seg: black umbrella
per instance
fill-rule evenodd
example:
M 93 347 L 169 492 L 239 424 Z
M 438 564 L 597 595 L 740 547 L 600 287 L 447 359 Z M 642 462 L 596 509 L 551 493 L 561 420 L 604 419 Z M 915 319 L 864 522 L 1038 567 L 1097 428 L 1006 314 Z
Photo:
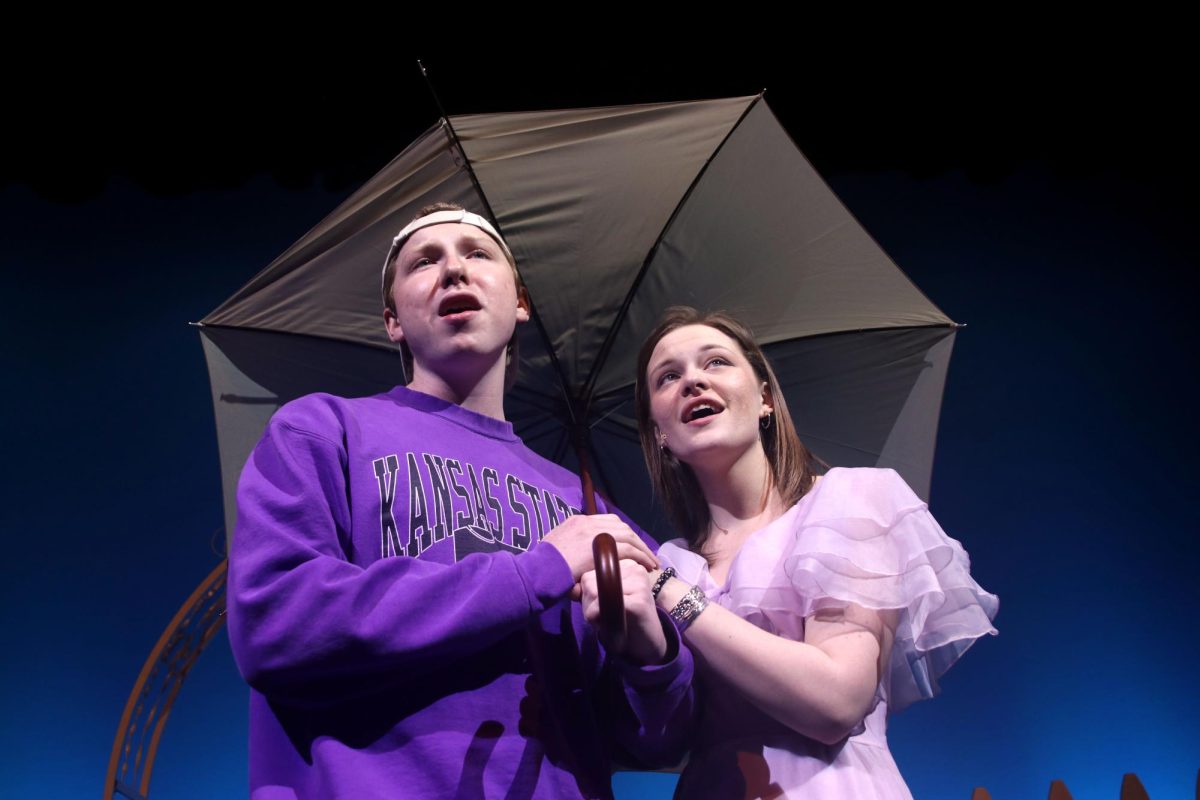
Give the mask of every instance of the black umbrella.
M 655 536 L 671 533 L 655 510 L 638 446 L 631 391 L 636 350 L 664 308 L 675 303 L 729 311 L 752 325 L 778 372 L 803 440 L 830 465 L 894 467 L 920 495 L 927 496 L 941 396 L 956 326 L 909 281 L 848 212 L 791 141 L 761 96 L 706 101 L 603 108 L 455 116 L 441 120 L 309 232 L 200 323 L 216 409 L 228 523 L 232 531 L 236 477 L 270 416 L 280 404 L 312 390 L 352 395 L 382 391 L 400 381 L 400 360 L 381 329 L 379 268 L 396 231 L 429 201 L 451 200 L 491 216 L 512 249 L 533 302 L 534 322 L 522 327 L 520 377 L 506 401 L 506 414 L 531 448 L 578 471 L 586 463 L 600 490 Z

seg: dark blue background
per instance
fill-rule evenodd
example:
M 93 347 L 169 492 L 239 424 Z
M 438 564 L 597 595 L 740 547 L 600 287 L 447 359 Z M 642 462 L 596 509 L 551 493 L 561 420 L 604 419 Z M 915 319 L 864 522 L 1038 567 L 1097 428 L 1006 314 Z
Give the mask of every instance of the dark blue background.
M 1193 98 L 1170 40 L 1135 58 L 1121 47 L 1005 38 L 915 44 L 844 37 L 772 56 L 660 54 L 653 37 L 594 50 L 492 47 L 458 30 L 434 30 L 425 55 L 450 113 L 609 104 L 755 93 L 766 84 L 770 105 L 856 216 L 936 304 L 968 327 L 960 333 L 947 384 L 932 497 L 933 512 L 970 552 L 979 582 L 1001 596 L 1000 637 L 981 642 L 945 679 L 943 696 L 893 718 L 891 742 L 917 797 L 967 798 L 981 784 L 999 798 L 1043 797 L 1051 778 L 1064 778 L 1076 797 L 1116 797 L 1122 772 L 1137 772 L 1154 799 L 1190 796 L 1200 762 L 1200 693 L 1196 688 L 1197 527 L 1193 517 L 1197 337 L 1194 324 L 1196 131 L 1182 110 Z M 190 327 L 304 232 L 437 117 L 399 29 L 396 47 L 259 46 L 76 46 L 64 78 L 15 83 L 7 106 L 11 139 L 0 176 L 5 391 L 0 396 L 4 438 L 2 524 L 6 551 L 0 600 L 7 643 L 0 665 L 0 783 L 6 796 L 73 797 L 99 794 L 117 721 L 143 660 L 179 604 L 218 561 L 224 538 L 210 393 L 197 335 Z M 161 799 L 242 796 L 245 792 L 246 695 L 221 634 L 200 660 L 175 705 L 151 786 Z M 622 775 L 619 796 L 666 796 L 673 777 Z

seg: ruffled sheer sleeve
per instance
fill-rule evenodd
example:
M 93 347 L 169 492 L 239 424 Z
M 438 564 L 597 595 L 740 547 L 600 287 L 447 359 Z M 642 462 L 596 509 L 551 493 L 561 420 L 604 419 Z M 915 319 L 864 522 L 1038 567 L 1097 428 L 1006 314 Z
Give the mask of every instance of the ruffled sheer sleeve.
M 981 588 L 971 577 L 969 558 L 960 543 L 946 535 L 921 501 L 894 471 L 885 469 L 833 469 L 796 506 L 747 541 L 733 564 L 727 585 L 713 598 L 728 609 L 766 629 L 790 637 L 802 637 L 802 619 L 822 609 L 853 603 L 868 609 L 898 611 L 898 622 L 889 668 L 880 688 L 893 712 L 937 693 L 937 679 L 982 635 L 997 633 L 991 622 L 998 610 L 998 599 Z

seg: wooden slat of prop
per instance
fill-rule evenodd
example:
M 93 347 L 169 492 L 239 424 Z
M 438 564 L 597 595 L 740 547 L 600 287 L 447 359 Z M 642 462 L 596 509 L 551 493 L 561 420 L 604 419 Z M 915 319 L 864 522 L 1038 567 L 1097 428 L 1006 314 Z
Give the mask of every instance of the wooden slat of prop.
M 1132 773 L 1128 773 L 1123 776 L 1120 794 L 1120 800 L 1149 800 L 1149 797 L 1144 787 L 1136 775 Z
M 1064 782 L 1060 780 L 1055 780 L 1051 783 L 1048 796 L 1048 800 L 1073 800 L 1073 797 L 1067 788 Z

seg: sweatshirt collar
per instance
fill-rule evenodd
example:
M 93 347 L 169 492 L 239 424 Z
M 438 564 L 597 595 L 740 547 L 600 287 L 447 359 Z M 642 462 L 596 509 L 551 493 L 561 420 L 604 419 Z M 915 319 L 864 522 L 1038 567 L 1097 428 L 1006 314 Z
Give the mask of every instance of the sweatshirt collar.
M 396 386 L 387 394 L 391 399 L 399 404 L 435 415 L 441 418 L 488 437 L 501 440 L 519 442 L 510 422 L 474 412 L 439 398 L 401 386 Z

